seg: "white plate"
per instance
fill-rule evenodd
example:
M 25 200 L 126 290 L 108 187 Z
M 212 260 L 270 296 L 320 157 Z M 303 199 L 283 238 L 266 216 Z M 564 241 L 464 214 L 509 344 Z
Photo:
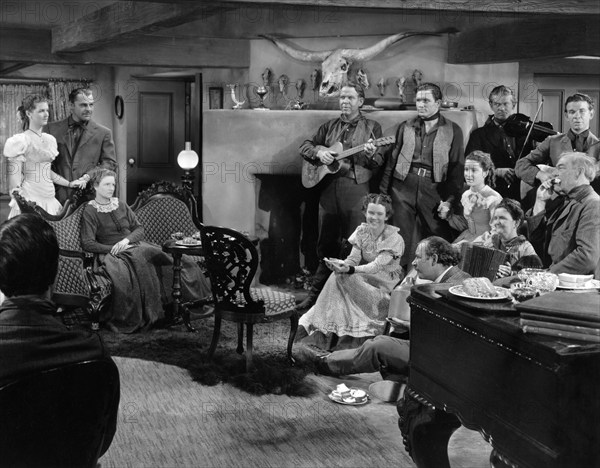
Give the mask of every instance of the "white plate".
M 328 397 L 334 402 L 346 405 L 356 406 L 365 404 L 369 402 L 369 397 L 368 393 L 363 390 L 356 388 L 349 388 L 350 392 L 360 392 L 360 394 L 364 396 L 359 399 L 352 397 L 342 398 L 339 392 L 335 390 L 328 394 Z
M 598 280 L 593 279 L 589 281 L 580 286 L 568 286 L 570 287 L 560 285 L 560 282 L 556 289 L 571 290 L 587 290 L 600 289 L 600 281 Z
M 457 285 L 449 288 L 449 292 L 456 296 L 471 299 L 483 301 L 497 301 L 509 299 L 511 297 L 509 290 L 501 287 L 495 286 L 498 296 L 494 297 L 479 297 L 470 295 L 465 292 L 462 285 Z
M 182 241 L 184 240 L 177 240 L 176 243 L 176 245 L 192 247 L 200 246 L 202 241 L 196 240 L 195 239 L 193 243 L 187 242 Z

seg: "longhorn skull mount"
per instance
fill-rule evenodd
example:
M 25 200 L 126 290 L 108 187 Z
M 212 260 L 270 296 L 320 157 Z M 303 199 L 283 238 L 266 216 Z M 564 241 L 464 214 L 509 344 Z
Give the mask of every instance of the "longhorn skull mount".
M 342 86 L 348 81 L 348 73 L 352 64 L 356 62 L 363 62 L 371 59 L 383 52 L 389 46 L 408 37 L 421 35 L 438 36 L 445 33 L 453 33 L 458 32 L 454 27 L 436 32 L 420 32 L 410 31 L 398 33 L 388 37 L 367 48 L 359 49 L 340 49 L 320 51 L 311 51 L 298 49 L 270 35 L 260 35 L 271 41 L 281 50 L 294 59 L 306 62 L 321 62 L 321 81 L 319 91 L 320 97 L 331 97 L 338 96 Z M 316 88 L 316 77 L 311 76 L 311 84 Z

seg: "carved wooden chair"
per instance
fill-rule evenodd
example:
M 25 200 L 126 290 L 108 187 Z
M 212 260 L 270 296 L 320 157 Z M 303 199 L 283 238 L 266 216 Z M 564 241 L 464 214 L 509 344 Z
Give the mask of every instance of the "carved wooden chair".
M 461 256 L 459 268 L 468 273 L 473 277 L 486 277 L 491 281 L 495 280 L 498 269 L 500 265 L 506 262 L 507 254 L 500 250 L 464 242 L 461 246 Z
M 258 254 L 256 248 L 248 238 L 239 232 L 231 229 L 204 225 L 201 230 L 202 241 L 207 269 L 210 277 L 215 307 L 215 322 L 213 336 L 209 351 L 209 356 L 213 355 L 219 341 L 221 321 L 228 320 L 238 324 L 238 340 L 237 353 L 243 353 L 243 330 L 246 325 L 246 370 L 252 369 L 253 329 L 254 324 L 268 323 L 288 318 L 290 319 L 290 331 L 287 348 L 288 359 L 293 363 L 292 346 L 297 331 L 299 316 L 295 306 L 295 299 L 292 294 L 276 291 L 269 288 L 254 288 L 250 287 L 258 266 Z
M 99 330 L 99 320 L 100 310 L 110 299 L 113 287 L 110 280 L 103 271 L 94 269 L 94 254 L 83 251 L 80 238 L 81 230 L 81 218 L 85 204 L 81 204 L 75 208 L 67 202 L 61 213 L 54 215 L 49 214 L 34 202 L 28 201 L 16 194 L 15 199 L 23 213 L 36 213 L 48 222 L 53 228 L 58 240 L 59 248 L 59 261 L 57 274 L 52 289 L 52 299 L 59 307 L 81 307 L 89 312 L 92 323 L 92 329 Z

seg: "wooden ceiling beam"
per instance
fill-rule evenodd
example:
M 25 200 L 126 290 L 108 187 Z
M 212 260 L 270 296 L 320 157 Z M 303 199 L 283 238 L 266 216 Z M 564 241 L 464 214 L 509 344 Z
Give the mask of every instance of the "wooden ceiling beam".
M 96 50 L 64 54 L 54 54 L 50 49 L 50 31 L 39 30 L 34 33 L 28 29 L 0 28 L 0 62 L 27 62 L 43 64 L 94 64 L 194 68 L 216 67 L 237 68 L 248 68 L 250 61 L 250 46 L 247 40 L 205 38 L 166 38 L 142 37 L 117 45 L 107 46 Z M 143 41 L 144 47 L 139 46 L 139 41 Z
M 112 5 L 100 9 L 83 17 L 52 29 L 52 53 L 71 52 L 78 52 L 92 49 L 121 40 L 128 39 L 133 35 L 154 32 L 160 29 L 177 26 L 199 18 L 206 18 L 213 14 L 215 9 L 213 6 L 188 6 L 133 2 L 117 2 Z M 224 11 L 220 7 L 219 12 Z
M 20 70 L 31 66 L 34 65 L 33 63 L 23 62 L 19 63 L 13 64 L 12 65 L 0 68 L 0 77 L 5 76 Z
M 491 14 L 506 13 L 518 15 L 523 14 L 559 14 L 564 15 L 587 14 L 600 14 L 600 7 L 597 0 L 351 0 L 214 0 L 131 0 L 118 2 L 123 4 L 150 3 L 176 6 L 185 5 L 203 6 L 248 7 L 275 6 L 300 7 L 357 9 L 404 10 L 454 11 L 461 12 L 479 12 Z M 36 0 L 35 4 L 39 5 L 52 4 L 55 9 L 63 4 L 63 10 L 74 10 L 81 1 Z M 15 2 L 9 13 L 18 7 Z
M 513 22 L 470 30 L 449 36 L 448 63 L 463 64 L 505 62 L 515 62 L 530 59 L 537 59 L 563 57 L 578 55 L 598 55 L 600 48 L 600 33 L 598 29 L 598 17 L 583 17 L 558 23 L 550 20 L 532 20 Z

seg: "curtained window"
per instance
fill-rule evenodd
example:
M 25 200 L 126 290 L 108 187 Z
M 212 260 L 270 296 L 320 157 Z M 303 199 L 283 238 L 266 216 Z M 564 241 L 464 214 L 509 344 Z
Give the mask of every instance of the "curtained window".
M 55 121 L 65 118 L 69 115 L 68 94 L 73 88 L 89 86 L 90 82 L 65 80 L 53 80 L 48 82 L 6 83 L 0 85 L 0 148 L 4 149 L 4 144 L 9 137 L 23 131 L 21 122 L 17 114 L 17 108 L 21 105 L 23 98 L 29 94 L 38 94 L 48 99 L 50 112 L 49 121 Z M 7 169 L 6 158 L 1 154 L 0 159 L 0 194 L 8 194 Z

